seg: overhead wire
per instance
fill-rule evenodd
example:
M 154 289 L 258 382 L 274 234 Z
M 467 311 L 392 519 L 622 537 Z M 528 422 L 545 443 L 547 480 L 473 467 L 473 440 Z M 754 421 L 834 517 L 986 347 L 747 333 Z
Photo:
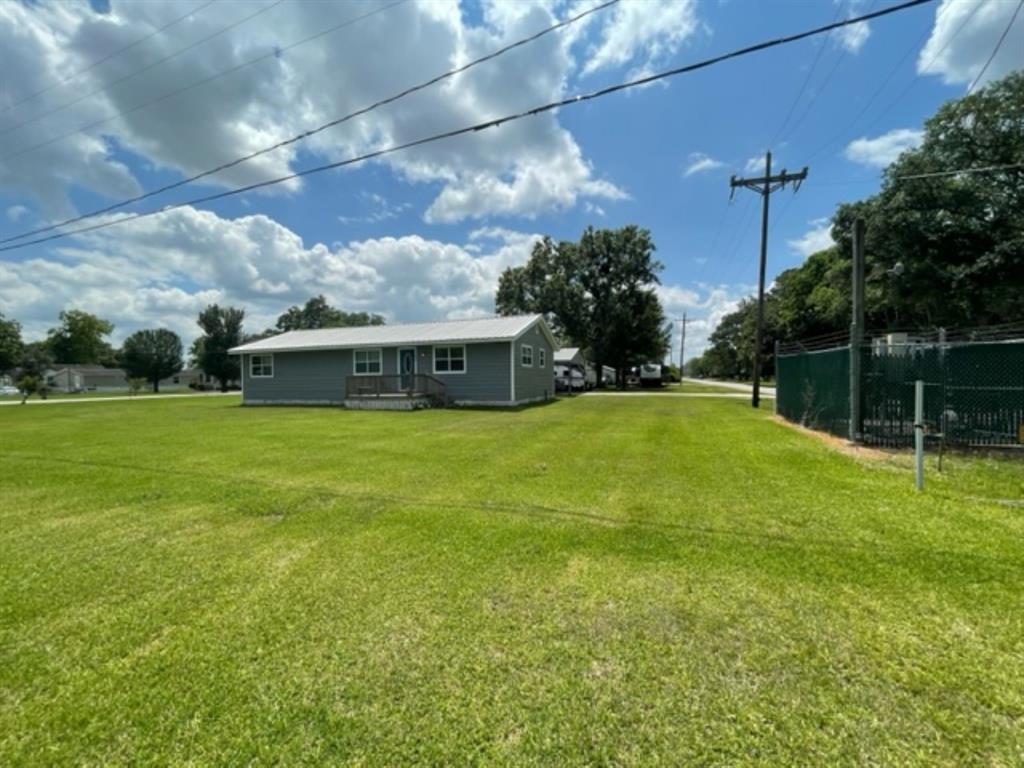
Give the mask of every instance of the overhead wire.
M 156 215 L 180 208 L 214 201 L 331 170 L 352 165 L 439 141 L 502 126 L 508 123 L 575 105 L 679 75 L 696 71 L 736 58 L 794 42 L 838 28 L 885 16 L 929 3 L 935 0 L 907 0 L 901 3 L 839 22 L 768 40 L 695 62 L 554 101 L 532 108 L 372 151 L 342 160 L 316 166 L 267 180 L 169 205 L 161 209 L 131 214 L 73 230 L 2 247 L 0 251 L 7 251 L 111 226 L 129 221 Z
M 45 147 L 147 108 L 188 91 L 214 81 L 265 60 L 278 57 L 284 53 L 386 11 L 409 2 L 409 0 L 396 0 L 390 4 L 381 6 L 361 15 L 347 19 L 326 29 L 281 47 L 275 47 L 265 53 L 229 68 L 167 92 L 157 97 L 111 115 L 79 127 L 71 131 L 23 148 L 0 158 L 1 163 Z
M 290 145 L 347 122 L 460 74 L 580 21 L 592 15 L 617 4 L 621 0 L 608 0 L 603 3 L 581 12 L 457 67 L 448 70 L 425 81 L 342 116 L 283 140 L 188 177 L 139 194 L 135 196 L 68 219 L 0 240 L 1 244 L 49 231 L 90 218 L 117 210 L 126 206 L 175 189 L 237 166 L 247 161 Z
M 883 80 L 881 85 L 872 95 L 853 119 L 824 143 L 820 145 L 808 155 L 807 162 L 812 161 L 824 151 L 837 143 L 865 114 L 895 75 L 909 54 L 914 51 L 919 43 L 915 43 L 904 54 Z M 984 0 L 979 0 L 953 33 L 922 67 L 926 71 L 963 31 L 984 4 Z M 921 78 L 913 77 L 902 91 L 879 112 L 865 128 L 866 133 L 873 128 L 898 104 L 902 102 L 905 97 L 919 82 Z M 926 38 L 931 32 L 927 29 L 921 39 Z
M 130 50 L 160 34 L 175 25 L 201 12 L 213 4 L 217 0 L 206 0 L 208 1 L 182 15 L 177 17 L 133 42 L 106 55 L 92 62 L 63 80 L 53 83 L 26 96 L 4 107 L 0 113 L 4 113 L 56 88 L 61 87 L 119 55 Z
M 1015 22 L 1018 15 L 1024 5 L 1024 0 L 1020 0 L 1009 22 L 1004 30 L 991 54 L 985 64 L 969 86 L 966 92 L 971 93 L 982 79 L 998 53 Z
M 285 0 L 273 0 L 273 1 L 240 19 L 162 58 L 103 85 L 61 105 L 23 121 L 0 129 L 0 135 L 5 135 L 25 126 L 36 122 L 66 109 L 124 82 L 128 81 L 215 38 L 281 5 Z

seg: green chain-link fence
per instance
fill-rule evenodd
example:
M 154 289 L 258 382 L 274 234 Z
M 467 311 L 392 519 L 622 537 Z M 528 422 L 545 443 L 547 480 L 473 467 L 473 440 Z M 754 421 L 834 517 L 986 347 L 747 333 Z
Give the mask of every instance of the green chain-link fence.
M 922 340 L 866 344 L 861 350 L 861 438 L 866 444 L 897 447 L 912 445 L 914 420 L 914 382 L 919 379 L 925 381 L 924 420 L 927 439 L 954 446 L 1024 445 L 1024 339 L 985 341 L 942 341 Z M 850 399 L 849 346 L 820 350 L 799 349 L 792 346 L 780 351 L 777 361 L 777 409 L 788 420 L 845 437 L 849 435 Z

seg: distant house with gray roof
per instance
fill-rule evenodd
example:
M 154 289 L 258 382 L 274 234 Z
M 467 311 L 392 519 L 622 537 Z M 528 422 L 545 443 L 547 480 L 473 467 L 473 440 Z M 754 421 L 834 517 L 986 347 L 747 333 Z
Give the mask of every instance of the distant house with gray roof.
M 353 408 L 405 409 L 437 404 L 509 406 L 546 400 L 554 396 L 553 361 L 554 337 L 541 314 L 374 326 L 293 331 L 234 347 L 229 353 L 241 357 L 243 403 L 249 405 L 292 404 L 342 405 Z
M 98 365 L 69 365 L 47 371 L 45 377 L 47 386 L 51 389 L 62 392 L 101 391 L 119 391 L 128 389 L 127 374 L 122 368 L 109 368 Z

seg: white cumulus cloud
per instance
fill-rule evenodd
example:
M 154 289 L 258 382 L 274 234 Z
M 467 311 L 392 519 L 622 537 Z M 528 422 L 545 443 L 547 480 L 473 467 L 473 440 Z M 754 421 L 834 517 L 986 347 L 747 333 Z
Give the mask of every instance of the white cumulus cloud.
M 969 84 L 979 75 L 1014 14 L 1017 4 L 1011 0 L 980 0 L 976 3 L 959 0 L 943 0 L 936 10 L 934 25 L 929 38 L 918 57 L 917 70 L 920 74 L 939 75 L 946 84 Z M 1018 14 L 1014 24 L 981 80 L 982 84 L 999 78 L 1024 66 L 1024 12 Z
M 684 176 L 687 177 L 697 174 L 717 169 L 724 166 L 724 163 L 702 152 L 695 152 L 688 156 L 687 164 L 684 170 Z
M 635 2 L 619 2 L 601 28 L 599 41 L 594 45 L 583 68 L 583 74 L 590 74 L 599 70 L 633 64 L 633 75 L 637 77 L 674 54 L 684 42 L 700 29 L 695 0 L 644 0 Z
M 385 9 L 385 0 L 355 0 L 343 3 L 284 2 L 245 22 L 255 8 L 243 3 L 217 2 L 89 70 L 89 65 L 197 7 L 194 0 L 154 3 L 112 0 L 108 13 L 96 11 L 87 3 L 0 3 L 0 50 L 4 51 L 4 88 L 1 93 L 0 184 L 7 192 L 30 199 L 45 217 L 74 213 L 68 193 L 72 184 L 111 199 L 131 196 L 141 189 L 132 168 L 123 160 L 126 149 L 151 168 L 195 174 L 351 112 L 546 27 L 571 10 L 544 3 L 484 3 L 482 19 L 474 19 L 455 3 L 409 2 Z M 590 69 L 672 53 L 696 25 L 694 2 L 685 2 L 626 3 L 590 17 L 590 23 L 547 36 L 459 76 L 362 117 L 220 173 L 206 181 L 224 187 L 236 187 L 287 173 L 310 159 L 336 161 L 392 144 L 399 144 L 563 98 L 585 55 Z M 406 181 L 433 185 L 439 192 L 425 213 L 427 220 L 448 222 L 489 215 L 530 216 L 580 202 L 622 199 L 627 194 L 595 170 L 555 114 L 548 113 L 485 131 L 427 145 L 376 160 Z M 295 47 L 291 45 L 379 8 L 379 13 Z M 281 194 L 302 189 L 295 180 L 261 194 Z M 595 50 L 587 54 L 586 29 L 595 35 Z
M 188 340 L 196 336 L 195 315 L 207 303 L 218 302 L 242 307 L 247 311 L 246 330 L 256 332 L 270 326 L 285 308 L 322 292 L 330 302 L 349 311 L 377 311 L 396 322 L 494 313 L 493 300 L 498 278 L 506 267 L 524 263 L 539 235 L 494 227 L 474 231 L 466 244 L 437 241 L 414 235 L 376 238 L 340 244 L 305 243 L 297 234 L 264 214 L 226 219 L 210 212 L 187 207 L 79 236 L 48 256 L 17 262 L 0 262 L 0 304 L 6 314 L 21 321 L 29 338 L 40 338 L 54 323 L 60 310 L 73 307 L 96 313 L 116 324 L 115 342 L 138 328 L 169 327 Z
M 874 138 L 862 137 L 854 140 L 844 149 L 844 156 L 851 161 L 877 168 L 883 168 L 891 164 L 905 151 L 919 146 L 923 139 L 924 131 L 915 129 L 895 129 Z
M 788 240 L 787 243 L 792 250 L 806 258 L 815 253 L 833 246 L 832 227 L 830 220 L 826 218 L 810 221 L 811 228 L 799 238 Z

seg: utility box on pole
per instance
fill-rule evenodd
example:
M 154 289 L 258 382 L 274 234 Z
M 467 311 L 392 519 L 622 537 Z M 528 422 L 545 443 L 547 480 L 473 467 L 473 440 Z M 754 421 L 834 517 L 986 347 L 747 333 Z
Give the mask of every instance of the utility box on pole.
M 861 395 L 861 370 L 864 329 L 864 299 L 865 267 L 864 246 L 865 224 L 863 219 L 858 218 L 854 222 L 853 230 L 852 259 L 852 316 L 849 343 L 849 398 L 849 441 L 859 442 L 862 434 Z

